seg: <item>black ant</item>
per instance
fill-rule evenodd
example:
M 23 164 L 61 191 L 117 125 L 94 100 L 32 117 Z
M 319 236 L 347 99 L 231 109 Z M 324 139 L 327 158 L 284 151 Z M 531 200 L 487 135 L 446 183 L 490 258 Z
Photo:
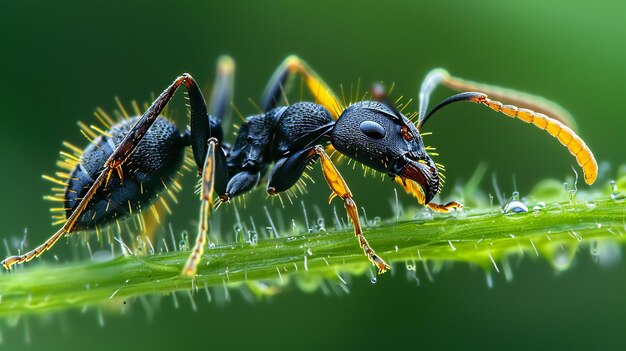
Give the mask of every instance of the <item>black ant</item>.
M 53 246 L 61 236 L 80 230 L 88 230 L 146 208 L 168 185 L 172 176 L 183 163 L 185 146 L 192 146 L 195 163 L 201 176 L 201 206 L 197 241 L 181 274 L 194 276 L 207 240 L 208 222 L 215 192 L 219 202 L 226 202 L 257 187 L 267 174 L 267 191 L 271 196 L 284 192 L 296 184 L 308 165 L 320 160 L 324 176 L 332 191 L 329 202 L 336 196 L 342 199 L 360 246 L 369 260 L 383 273 L 391 268 L 370 246 L 363 234 L 356 205 L 348 186 L 325 151 L 325 146 L 330 144 L 337 152 L 395 179 L 422 204 L 435 211 L 447 212 L 462 206 L 455 201 L 442 205 L 431 202 L 441 188 L 438 167 L 427 153 L 419 131 L 434 113 L 448 104 L 465 101 L 478 103 L 546 130 L 568 148 L 584 171 L 586 184 L 592 184 L 597 176 L 597 163 L 586 144 L 565 124 L 569 115 L 557 105 L 535 96 L 459 79 L 440 69 L 431 71 L 423 82 L 419 96 L 418 122 L 414 124 L 391 103 L 381 89 L 372 89 L 373 101 L 361 101 L 345 107 L 328 86 L 306 63 L 293 55 L 280 65 L 268 83 L 262 99 L 262 113 L 245 119 L 232 147 L 224 143 L 221 122 L 230 101 L 233 84 L 234 64 L 230 59 L 219 60 L 217 77 L 209 107 L 195 81 L 189 74 L 182 74 L 157 98 L 142 116 L 117 123 L 97 138 L 86 148 L 65 185 L 65 218 L 63 226 L 49 239 L 33 250 L 22 255 L 8 257 L 2 263 L 8 270 L 15 264 L 29 261 Z M 190 132 L 180 133 L 172 123 L 159 116 L 181 83 L 186 87 L 190 103 Z M 317 102 L 300 102 L 287 106 L 279 106 L 287 79 L 294 74 L 299 74 Z M 428 100 L 435 87 L 440 84 L 463 93 L 447 98 L 427 113 Z M 539 112 L 508 105 L 489 99 L 485 92 L 496 98 L 528 106 Z

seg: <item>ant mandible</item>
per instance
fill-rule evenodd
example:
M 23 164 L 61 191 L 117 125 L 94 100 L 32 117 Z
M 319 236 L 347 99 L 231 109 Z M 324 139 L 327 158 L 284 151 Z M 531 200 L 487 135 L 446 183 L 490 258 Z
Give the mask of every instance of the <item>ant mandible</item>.
M 557 105 L 539 97 L 457 78 L 440 69 L 431 70 L 422 84 L 419 95 L 418 121 L 415 125 L 393 105 L 381 89 L 372 89 L 373 101 L 361 101 L 345 107 L 322 79 L 303 61 L 295 56 L 289 56 L 278 68 L 269 81 L 262 98 L 262 113 L 247 118 L 240 128 L 233 147 L 224 143 L 221 122 L 228 108 L 233 90 L 234 63 L 229 57 L 218 61 L 218 72 L 209 107 L 193 77 L 184 73 L 162 92 L 142 116 L 118 122 L 91 143 L 84 151 L 64 185 L 65 220 L 63 226 L 43 244 L 24 254 L 6 258 L 2 263 L 6 269 L 39 256 L 54 245 L 60 237 L 81 230 L 88 230 L 147 208 L 168 185 L 183 161 L 185 147 L 191 146 L 201 180 L 200 198 L 201 202 L 197 239 L 190 255 L 182 270 L 182 275 L 195 276 L 207 240 L 208 222 L 215 195 L 220 203 L 255 189 L 268 172 L 267 191 L 269 195 L 276 195 L 294 186 L 308 165 L 320 160 L 324 177 L 332 191 L 329 202 L 336 196 L 342 199 L 360 246 L 371 263 L 382 273 L 391 268 L 371 247 L 363 234 L 356 203 L 349 188 L 325 150 L 325 146 L 330 144 L 336 151 L 366 166 L 392 177 L 422 204 L 437 212 L 447 212 L 462 206 L 456 200 L 443 205 L 431 202 L 441 188 L 438 168 L 426 150 L 419 131 L 436 111 L 449 104 L 464 101 L 474 102 L 544 129 L 566 146 L 583 170 L 586 183 L 591 185 L 597 177 L 597 163 L 587 145 L 566 124 L 569 114 Z M 190 132 L 180 133 L 173 124 L 160 115 L 181 83 L 186 87 L 190 103 Z M 286 81 L 294 74 L 301 75 L 305 84 L 315 98 L 315 102 L 300 102 L 287 106 L 279 106 Z M 428 101 L 433 90 L 440 84 L 462 93 L 447 98 L 427 113 Z M 534 110 L 503 104 L 490 98 L 486 95 L 530 107 Z

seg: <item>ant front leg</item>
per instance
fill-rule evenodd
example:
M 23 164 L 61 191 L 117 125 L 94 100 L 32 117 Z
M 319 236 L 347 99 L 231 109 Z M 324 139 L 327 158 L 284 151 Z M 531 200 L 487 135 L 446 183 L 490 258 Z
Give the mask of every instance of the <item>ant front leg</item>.
M 364 236 L 360 222 L 357 206 L 347 185 L 343 178 L 321 145 L 316 145 L 304 149 L 294 153 L 277 161 L 271 174 L 268 184 L 268 195 L 274 195 L 287 190 L 294 185 L 302 175 L 307 165 L 321 157 L 322 168 L 324 176 L 332 192 L 328 202 L 330 203 L 334 197 L 341 197 L 344 201 L 344 206 L 350 219 L 353 222 L 355 235 L 359 241 L 360 246 L 371 263 L 378 268 L 379 273 L 383 273 L 390 269 L 390 266 L 379 256 L 373 250 Z
M 8 270 L 14 265 L 27 262 L 39 256 L 49 249 L 64 235 L 69 235 L 74 231 L 77 221 L 90 204 L 95 194 L 101 187 L 106 186 L 113 173 L 116 172 L 121 180 L 123 179 L 122 167 L 130 156 L 134 151 L 149 129 L 154 123 L 172 97 L 179 86 L 183 84 L 190 90 L 197 89 L 197 84 L 189 74 L 183 74 L 174 81 L 169 87 L 164 90 L 148 109 L 120 143 L 106 161 L 102 170 L 93 182 L 74 210 L 69 216 L 63 226 L 54 234 L 42 244 L 30 251 L 21 255 L 7 257 L 1 264 Z M 194 110 L 193 101 L 192 103 L 192 113 Z
M 347 185 L 343 178 L 322 146 L 318 145 L 314 147 L 315 154 L 320 157 L 324 176 L 330 188 L 333 191 L 329 198 L 329 204 L 333 198 L 338 196 L 344 200 L 344 206 L 348 215 L 353 222 L 355 235 L 359 241 L 359 245 L 363 250 L 365 254 L 372 264 L 377 267 L 379 274 L 385 273 L 391 267 L 380 257 L 379 257 L 371 247 L 363 234 L 358 213 L 357 206 Z

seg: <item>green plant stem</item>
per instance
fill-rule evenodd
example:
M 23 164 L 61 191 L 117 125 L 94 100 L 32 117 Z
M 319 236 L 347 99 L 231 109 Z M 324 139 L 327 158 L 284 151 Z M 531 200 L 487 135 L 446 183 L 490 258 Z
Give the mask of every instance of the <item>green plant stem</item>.
M 145 256 L 123 256 L 104 263 L 85 262 L 60 265 L 44 263 L 26 265 L 15 272 L 0 275 L 0 315 L 5 316 L 29 313 L 35 313 L 107 303 L 120 304 L 126 299 L 147 294 L 164 294 L 218 285 L 263 282 L 286 283 L 290 277 L 319 278 L 336 277 L 337 272 L 359 273 L 373 271 L 358 245 L 351 230 L 300 235 L 260 241 L 255 245 L 248 243 L 222 245 L 206 250 L 195 281 L 178 275 L 189 254 L 181 251 Z M 469 212 L 427 220 L 394 222 L 371 228 L 365 228 L 368 240 L 381 256 L 394 263 L 393 270 L 406 269 L 397 262 L 406 262 L 409 267 L 420 261 L 435 260 L 470 262 L 487 269 L 497 269 L 498 261 L 508 254 L 541 255 L 553 261 L 556 254 L 571 257 L 580 243 L 603 238 L 622 240 L 626 213 L 625 203 L 607 199 L 590 204 L 556 204 L 535 213 L 503 215 L 495 210 L 491 213 L 475 213 Z M 387 273 L 378 280 L 389 279 Z M 563 268 L 560 260 L 555 267 Z

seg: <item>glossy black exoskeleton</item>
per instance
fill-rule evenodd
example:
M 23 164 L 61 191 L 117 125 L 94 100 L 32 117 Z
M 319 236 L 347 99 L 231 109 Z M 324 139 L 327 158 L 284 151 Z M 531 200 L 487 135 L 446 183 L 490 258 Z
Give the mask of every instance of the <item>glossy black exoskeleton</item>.
M 99 225 L 104 225 L 118 218 L 123 218 L 133 213 L 138 213 L 149 207 L 166 186 L 168 186 L 183 162 L 184 156 L 184 149 L 187 144 L 185 135 L 180 133 L 174 124 L 163 117 L 159 117 L 121 168 L 124 175 L 123 181 L 118 177 L 112 177 L 106 187 L 101 187 L 93 196 L 89 205 L 76 221 L 75 230 L 92 229 Z M 140 117 L 134 117 L 122 121 L 112 127 L 107 133 L 96 138 L 83 152 L 80 161 L 70 175 L 65 192 L 66 217 L 69 218 L 102 170 L 104 164 Z
M 555 105 L 530 96 L 458 79 L 441 70 L 434 70 L 425 79 L 420 92 L 419 119 L 416 125 L 396 109 L 380 89 L 372 90 L 373 99 L 343 106 L 332 91 L 305 62 L 293 56 L 284 61 L 269 81 L 262 100 L 262 113 L 245 119 L 232 146 L 224 143 L 222 125 L 233 90 L 234 63 L 227 57 L 218 64 L 218 74 L 209 107 L 193 78 L 187 74 L 178 77 L 153 103 L 143 116 L 117 123 L 85 149 L 68 180 L 63 201 L 66 207 L 66 219 L 61 229 L 40 246 L 22 255 L 8 257 L 2 263 L 8 270 L 12 265 L 32 260 L 50 248 L 61 236 L 119 219 L 146 208 L 170 182 L 183 161 L 185 148 L 191 145 L 198 170 L 202 177 L 200 195 L 200 217 L 196 242 L 182 273 L 194 277 L 207 239 L 208 220 L 216 193 L 217 201 L 226 202 L 257 187 L 263 179 L 267 179 L 267 193 L 274 195 L 291 189 L 302 176 L 307 165 L 320 161 L 324 177 L 332 191 L 331 197 L 341 197 L 360 246 L 367 257 L 382 273 L 391 268 L 369 245 L 363 234 L 356 204 L 347 185 L 325 150 L 329 144 L 338 152 L 360 163 L 395 179 L 422 204 L 443 213 L 462 206 L 454 201 L 440 206 L 432 201 L 442 187 L 437 166 L 426 151 L 419 130 L 434 112 L 451 103 L 462 101 L 476 102 L 545 129 L 570 150 L 584 170 L 586 183 L 593 183 L 597 173 L 595 159 L 583 141 L 565 124 L 542 113 L 503 104 L 488 98 L 485 93 L 465 92 L 449 97 L 426 114 L 430 93 L 440 83 L 456 90 L 480 89 L 498 97 L 528 104 L 565 122 L 568 116 Z M 180 133 L 173 124 L 160 115 L 180 84 L 186 86 L 190 103 L 190 132 Z M 279 106 L 287 80 L 294 74 L 300 74 L 316 102 L 299 102 L 286 106 Z

